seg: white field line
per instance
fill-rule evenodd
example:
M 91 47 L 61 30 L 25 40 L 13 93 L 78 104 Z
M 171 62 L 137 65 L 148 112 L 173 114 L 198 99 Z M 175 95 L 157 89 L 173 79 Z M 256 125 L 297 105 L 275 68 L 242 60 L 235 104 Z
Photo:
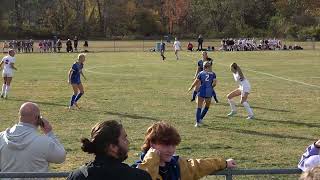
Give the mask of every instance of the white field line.
M 247 68 L 242 68 L 245 70 L 253 72 L 259 74 L 261 74 L 274 78 L 296 83 L 306 86 L 318 88 L 320 89 L 320 86 L 312 84 L 310 84 L 300 81 L 294 80 L 279 76 L 268 73 Z M 91 69 L 94 69 L 104 67 L 111 67 L 124 66 L 122 65 L 114 65 L 110 66 L 99 66 L 91 67 L 84 70 L 87 72 L 96 74 L 113 75 L 118 75 L 121 73 L 108 73 L 96 71 L 92 71 Z M 150 77 L 153 75 L 151 74 L 121 74 L 121 76 L 132 77 Z M 186 76 L 164 76 L 162 77 L 171 78 L 186 78 Z M 198 58 L 201 56 L 200 53 L 195 55 L 197 55 L 197 57 L 194 57 L 195 54 L 191 55 L 190 54 L 186 54 L 186 56 L 188 56 L 192 58 Z M 215 60 L 214 64 L 220 65 L 223 66 L 228 67 L 230 66 L 222 63 L 217 63 Z M 260 78 L 249 78 L 252 79 L 260 79 Z M 133 65 L 136 66 L 143 66 L 141 65 Z M 228 78 L 226 77 L 218 77 L 221 78 Z M 152 64 L 157 64 L 155 63 L 149 63 Z M 315 78 L 320 78 L 318 77 L 312 77 Z M 140 56 L 142 55 L 137 55 Z M 150 54 L 149 56 L 151 56 Z
M 153 77 L 153 74 L 149 73 L 150 74 L 142 73 L 144 74 L 124 73 L 118 73 L 106 72 L 96 71 L 93 69 L 98 69 L 106 67 L 108 68 L 113 67 L 117 67 L 117 65 L 112 65 L 114 66 L 97 66 L 86 68 L 83 70 L 86 72 L 94 74 L 105 75 L 115 76 L 132 77 Z M 179 76 L 168 76 L 162 75 L 159 77 L 163 78 L 178 79 L 190 79 L 190 77 L 184 76 L 183 75 Z M 234 79 L 230 76 L 218 76 L 218 79 Z M 256 78 L 251 78 L 249 79 L 256 80 L 266 80 L 266 78 L 260 78 L 254 77 Z M 123 65 L 119 65 L 119 67 L 121 66 L 125 66 Z M 139 66 L 144 66 L 142 65 L 136 65 Z
M 106 67 L 111 67 L 109 66 L 95 66 L 93 67 L 85 68 L 84 71 L 90 73 L 94 74 L 107 75 L 115 76 L 132 77 L 153 77 L 154 75 L 150 73 L 149 74 L 143 73 L 145 74 L 137 73 L 138 74 L 130 73 L 121 73 L 103 72 L 92 70 L 95 69 Z M 184 76 L 168 76 L 162 75 L 159 77 L 163 78 L 182 79 L 190 79 L 190 77 Z M 228 76 L 219 76 L 219 79 L 232 79 Z M 256 78 L 258 79 L 262 79 L 262 78 Z M 114 65 L 113 67 L 115 67 Z
M 312 84 L 310 84 L 300 81 L 290 79 L 279 76 L 278 76 L 268 73 L 257 71 L 247 68 L 244 68 L 245 70 L 257 73 L 257 74 L 261 74 L 272 77 L 284 80 L 286 81 L 293 82 L 303 85 L 313 87 L 319 88 L 320 90 L 320 86 Z
M 300 81 L 294 80 L 279 76 L 264 72 L 254 70 L 247 68 L 242 68 L 245 70 L 257 73 L 257 74 L 261 74 L 271 77 L 283 80 L 290 82 L 293 82 L 306 86 L 318 88 L 320 89 L 320 86 L 312 84 L 310 84 Z M 230 66 L 225 64 L 219 63 L 218 64 L 215 60 L 214 64 L 217 64 L 223 66 L 228 67 Z M 187 56 L 190 56 L 188 53 Z

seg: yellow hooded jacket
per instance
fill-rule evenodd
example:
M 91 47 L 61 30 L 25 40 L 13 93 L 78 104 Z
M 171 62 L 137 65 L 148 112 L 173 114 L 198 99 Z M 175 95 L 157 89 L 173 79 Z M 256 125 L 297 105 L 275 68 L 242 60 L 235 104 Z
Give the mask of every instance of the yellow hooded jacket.
M 197 180 L 205 176 L 217 171 L 225 169 L 227 167 L 226 160 L 222 158 L 217 158 L 195 159 L 187 159 L 179 157 L 178 163 L 180 168 L 180 180 Z M 138 168 L 146 171 L 151 175 L 152 179 L 153 180 L 162 180 L 162 178 L 159 173 L 160 159 L 159 155 L 154 151 L 156 150 L 149 150 L 145 156 L 141 164 L 138 165 Z

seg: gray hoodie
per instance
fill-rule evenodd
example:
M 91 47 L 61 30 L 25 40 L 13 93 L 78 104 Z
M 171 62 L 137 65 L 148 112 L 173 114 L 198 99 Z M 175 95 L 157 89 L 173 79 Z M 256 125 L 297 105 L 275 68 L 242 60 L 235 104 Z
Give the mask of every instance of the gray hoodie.
M 0 172 L 48 172 L 49 163 L 63 163 L 66 157 L 66 153 L 63 146 L 55 136 L 52 131 L 45 135 L 40 135 L 34 125 L 20 122 L 11 128 L 4 131 L 0 133 Z

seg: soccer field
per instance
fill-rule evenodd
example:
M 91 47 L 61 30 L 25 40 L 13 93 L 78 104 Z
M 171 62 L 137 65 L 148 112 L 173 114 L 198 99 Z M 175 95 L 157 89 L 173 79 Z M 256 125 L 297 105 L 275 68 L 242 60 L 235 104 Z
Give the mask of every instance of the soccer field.
M 32 101 L 39 104 L 43 115 L 52 123 L 54 131 L 59 137 L 68 152 L 65 164 L 51 166 L 52 171 L 69 171 L 80 166 L 91 157 L 81 151 L 79 141 L 80 137 L 89 137 L 91 128 L 95 123 L 107 119 L 121 120 L 126 130 L 130 140 L 130 148 L 129 157 L 126 162 L 130 164 L 137 159 L 146 129 L 155 121 L 165 120 L 176 127 L 183 139 L 177 150 L 177 154 L 188 157 L 202 157 L 220 156 L 236 159 L 239 168 L 295 168 L 301 155 L 307 146 L 319 138 L 320 70 L 320 51 L 304 51 L 211 52 L 208 56 L 214 59 L 213 69 L 217 76 L 218 83 L 215 89 L 221 103 L 213 103 L 204 121 L 205 125 L 199 128 L 194 128 L 195 110 L 196 104 L 190 102 L 191 94 L 185 93 L 192 82 L 198 61 L 201 57 L 201 53 L 181 52 L 181 60 L 176 61 L 173 52 L 168 52 L 166 62 L 162 61 L 159 53 L 152 52 L 88 53 L 84 68 L 84 73 L 88 80 L 82 80 L 85 88 L 85 94 L 78 103 L 83 109 L 68 111 L 67 107 L 73 89 L 67 84 L 67 73 L 78 54 L 16 54 L 16 65 L 18 69 L 13 80 L 8 100 L 0 99 L 0 127 L 1 131 L 11 126 L 18 121 L 18 109 L 23 102 Z M 225 96 L 237 87 L 229 68 L 232 62 L 238 63 L 241 67 L 244 74 L 250 82 L 252 87 L 249 102 L 256 116 L 256 120 L 245 120 L 246 114 L 244 107 L 239 106 L 238 113 L 235 117 L 227 118 L 226 115 L 230 110 Z

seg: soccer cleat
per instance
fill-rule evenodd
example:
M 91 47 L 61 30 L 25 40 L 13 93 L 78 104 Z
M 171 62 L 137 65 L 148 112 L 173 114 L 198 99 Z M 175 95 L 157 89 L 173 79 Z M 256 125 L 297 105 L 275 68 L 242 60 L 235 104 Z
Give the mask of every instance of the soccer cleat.
M 189 101 L 191 102 L 195 101 L 195 98 L 193 98 Z
M 250 117 L 249 115 L 246 119 L 248 120 L 252 120 L 256 118 L 252 115 Z
M 200 119 L 199 122 L 199 124 L 203 125 L 203 119 Z
M 74 110 L 76 108 L 74 106 L 70 106 L 69 105 L 68 110 Z
M 1 94 L 1 98 L 4 98 L 4 96 L 5 95 Z
M 195 127 L 200 127 L 200 123 L 196 122 Z
M 226 115 L 229 117 L 233 116 L 238 113 L 236 111 L 232 111 L 228 114 Z

